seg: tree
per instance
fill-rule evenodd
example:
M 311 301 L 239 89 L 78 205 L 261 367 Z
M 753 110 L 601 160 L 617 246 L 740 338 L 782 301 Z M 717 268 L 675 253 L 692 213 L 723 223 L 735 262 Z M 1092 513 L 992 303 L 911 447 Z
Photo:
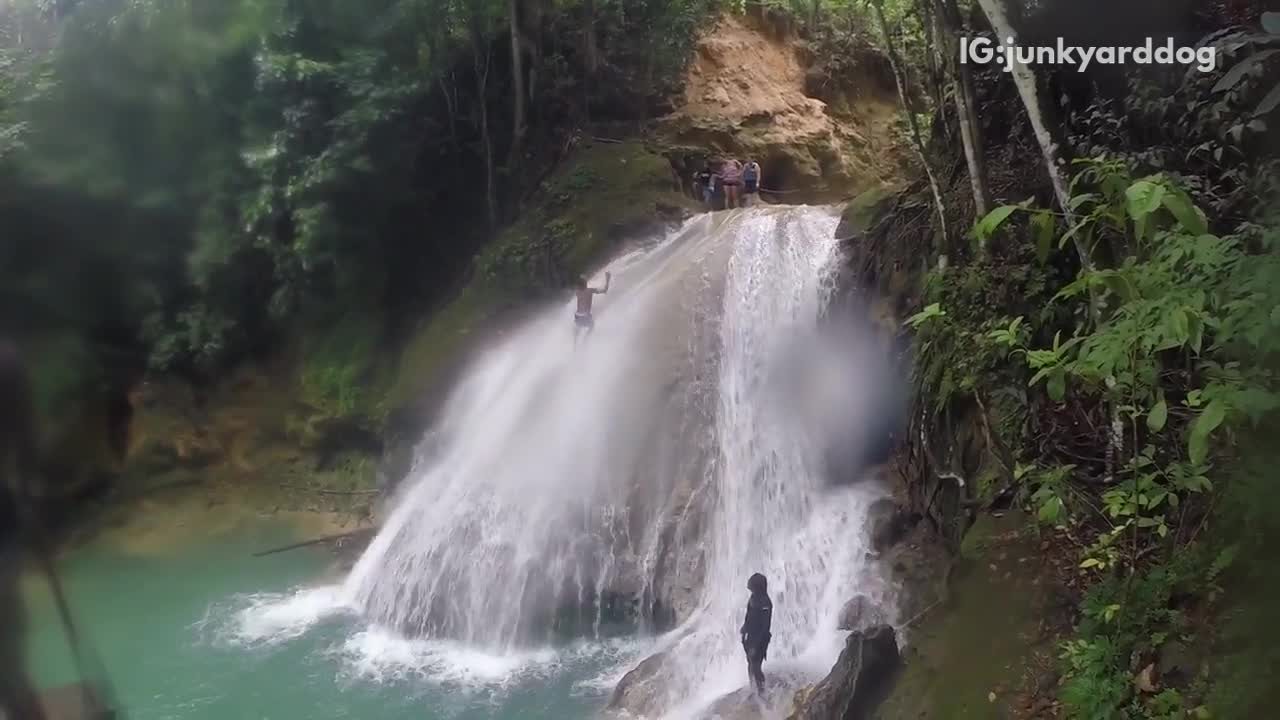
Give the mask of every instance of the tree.
M 518 163 L 526 130 L 525 105 L 525 74 L 523 66 L 523 47 L 520 26 L 522 12 L 520 0 L 508 0 L 508 10 L 511 41 L 513 128 L 509 165 L 513 166 Z
M 941 26 L 938 35 L 946 45 L 944 52 L 952 80 L 952 92 L 957 112 L 958 124 L 970 180 L 977 217 L 984 217 L 991 208 L 990 192 L 987 185 L 984 142 L 978 121 L 976 100 L 971 69 L 967 63 L 960 62 L 956 39 L 964 31 L 956 0 L 935 0 L 936 6 L 933 14 L 935 21 Z
M 946 218 L 946 212 L 939 183 L 927 156 L 927 150 L 919 124 L 911 106 L 909 90 L 901 58 L 897 52 L 883 9 L 883 0 L 871 0 L 884 41 L 900 99 L 910 130 L 915 151 L 928 179 L 943 239 L 942 247 L 944 252 L 948 246 L 949 236 Z

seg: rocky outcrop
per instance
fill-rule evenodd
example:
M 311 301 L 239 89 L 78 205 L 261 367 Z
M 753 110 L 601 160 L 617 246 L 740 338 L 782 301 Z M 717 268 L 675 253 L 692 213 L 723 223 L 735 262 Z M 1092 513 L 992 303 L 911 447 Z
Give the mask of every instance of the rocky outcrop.
M 883 607 L 866 595 L 858 594 L 846 602 L 841 611 L 838 622 L 838 629 L 844 631 L 863 631 L 886 623 L 888 619 Z
M 791 708 L 791 699 L 796 691 L 805 681 L 802 676 L 790 673 L 766 672 L 765 689 L 763 695 L 756 693 L 752 687 L 745 687 L 719 698 L 699 716 L 699 720 L 769 720 L 780 717 Z
M 699 158 L 722 153 L 758 159 L 763 169 L 762 186 L 776 190 L 841 193 L 895 180 L 901 174 L 891 128 L 897 113 L 895 98 L 878 82 L 870 81 L 846 113 L 832 114 L 825 102 L 809 95 L 805 68 L 791 39 L 773 37 L 732 16 L 726 16 L 701 39 L 685 79 L 684 94 L 676 110 L 659 122 L 659 137 L 684 168 L 697 163 Z M 791 197 L 775 196 L 774 201 L 789 201 Z
M 903 539 L 912 526 L 910 515 L 900 505 L 890 498 L 882 498 L 872 504 L 868 512 L 868 524 L 872 550 L 878 553 L 884 552 Z
M 874 716 L 874 711 L 891 690 L 893 681 L 901 662 L 896 637 L 893 629 L 885 624 L 866 631 L 851 633 L 845 647 L 829 675 L 811 688 L 796 693 L 795 706 L 787 720 L 865 720 Z
M 625 675 L 615 688 L 608 704 L 608 710 L 625 711 L 643 717 L 656 711 L 662 698 L 663 688 L 660 681 L 661 670 L 668 658 L 668 653 L 662 651 L 647 658 Z

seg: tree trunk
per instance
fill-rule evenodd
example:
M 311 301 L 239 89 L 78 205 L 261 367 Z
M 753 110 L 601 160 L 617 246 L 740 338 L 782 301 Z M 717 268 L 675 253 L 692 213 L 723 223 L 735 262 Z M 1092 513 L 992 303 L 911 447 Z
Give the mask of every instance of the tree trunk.
M 968 64 L 959 62 L 959 49 L 956 40 L 963 31 L 959 11 L 955 0 L 938 0 L 934 15 L 939 25 L 938 37 L 947 45 L 944 51 L 953 80 L 952 86 L 961 138 L 978 218 L 984 217 L 991 210 L 991 202 L 986 175 L 984 142 L 978 120 L 972 74 Z
M 584 33 L 584 54 L 587 76 L 593 76 L 598 72 L 599 63 L 596 28 L 596 0 L 586 0 L 585 6 Z
M 916 118 L 910 106 L 907 82 L 883 10 L 882 0 L 872 0 L 872 5 L 875 11 L 881 29 L 903 109 L 906 115 L 914 143 L 914 148 L 927 176 L 933 196 L 940 229 L 943 236 L 943 246 L 940 251 L 945 255 L 949 241 L 949 235 L 940 186 L 926 154 L 926 147 Z
M 1075 220 L 1070 209 L 1068 185 L 1065 175 L 1065 161 L 1061 152 L 1062 145 L 1060 130 L 1054 120 L 1052 108 L 1044 101 L 1034 70 L 1015 61 L 1012 65 L 1012 74 L 1017 89 L 1026 109 L 1042 154 L 1056 198 L 1069 223 Z M 999 38 L 1011 38 L 1017 46 L 1018 36 L 1005 11 L 1004 0 L 977 0 Z M 1081 238 L 1077 235 L 1074 241 L 1084 270 L 1091 270 L 1093 265 Z
M 485 38 L 479 28 L 474 28 L 472 42 L 476 81 L 477 100 L 480 120 L 480 130 L 485 169 L 485 181 L 486 217 L 489 231 L 495 230 L 497 222 L 496 199 L 492 142 L 489 131 L 487 105 L 487 80 L 490 67 L 490 49 Z
M 520 0 L 509 0 L 508 4 L 511 45 L 513 112 L 513 126 L 512 141 L 508 163 L 509 168 L 518 165 L 525 133 L 525 82 L 522 56 L 523 52 L 520 37 Z
M 946 60 L 942 57 L 944 40 L 939 37 L 938 26 L 933 7 L 927 0 L 916 0 L 915 9 L 921 25 L 928 67 L 930 91 L 934 98 L 935 106 L 940 109 L 945 108 L 945 94 Z M 939 116 L 942 120 L 946 137 L 950 136 L 951 130 L 946 112 L 939 112 Z
M 437 78 L 446 106 L 447 116 L 449 124 L 450 138 L 455 148 L 458 144 L 457 121 L 456 122 L 457 109 L 456 98 L 452 92 L 442 73 Z

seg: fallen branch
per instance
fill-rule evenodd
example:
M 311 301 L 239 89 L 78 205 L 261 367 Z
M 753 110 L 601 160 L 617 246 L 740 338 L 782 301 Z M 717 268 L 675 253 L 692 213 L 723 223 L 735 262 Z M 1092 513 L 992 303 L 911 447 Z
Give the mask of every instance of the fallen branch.
M 252 557 L 261 557 L 315 545 L 338 541 L 364 533 L 372 532 L 375 528 L 365 527 L 343 533 L 321 537 L 253 553 Z
M 930 612 L 942 604 L 942 600 L 938 600 L 933 603 L 902 625 L 902 629 L 907 629 L 920 620 Z

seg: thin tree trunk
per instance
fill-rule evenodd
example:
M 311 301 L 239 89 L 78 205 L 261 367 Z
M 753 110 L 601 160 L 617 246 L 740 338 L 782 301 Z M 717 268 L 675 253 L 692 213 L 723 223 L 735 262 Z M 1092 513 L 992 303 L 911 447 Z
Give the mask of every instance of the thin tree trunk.
M 520 0 L 509 0 L 508 4 L 511 45 L 513 112 L 513 133 L 508 165 L 512 167 L 518 164 L 525 132 L 525 83 L 519 25 L 520 19 Z
M 937 108 L 945 108 L 945 61 L 942 55 L 942 40 L 938 36 L 938 27 L 933 8 L 927 0 L 916 0 L 916 12 L 921 25 L 929 73 L 929 85 Z M 950 136 L 949 121 L 945 112 L 941 112 L 938 116 L 942 119 L 946 137 Z
M 593 76 L 598 72 L 599 62 L 596 28 L 596 0 L 586 0 L 585 6 L 584 33 L 584 53 L 586 69 L 588 76 Z
M 479 107 L 481 140 L 484 158 L 486 185 L 485 192 L 487 221 L 490 232 L 496 228 L 497 220 L 493 154 L 488 122 L 487 101 L 487 80 L 490 67 L 490 49 L 485 38 L 479 28 L 473 28 L 473 53 L 476 77 L 477 102 Z
M 1053 119 L 1049 107 L 1043 100 L 1035 73 L 1030 67 L 1014 62 L 1012 66 L 1012 73 L 1017 89 L 1026 109 L 1042 154 L 1056 198 L 1069 223 L 1073 222 L 1074 218 L 1070 208 L 1068 185 L 1065 176 L 1065 161 L 1061 152 L 1060 131 Z M 1016 46 L 1018 42 L 1016 31 L 1006 15 L 1003 0 L 977 0 L 999 38 L 1012 38 Z M 1086 271 L 1092 269 L 1093 265 L 1082 239 L 1076 234 L 1075 243 L 1082 266 Z
M 456 99 L 451 92 L 449 85 L 445 80 L 442 73 L 437 79 L 445 102 L 450 132 L 450 138 L 456 148 L 458 142 L 458 138 L 456 116 L 457 110 L 456 103 Z
M 941 250 L 944 255 L 950 242 L 941 190 L 935 174 L 928 160 L 925 143 L 917 120 L 910 106 L 907 82 L 903 72 L 901 62 L 892 39 L 883 10 L 882 0 L 872 0 L 872 5 L 875 11 L 881 29 L 903 109 L 906 115 L 914 143 L 914 147 L 927 176 L 935 203 L 935 207 L 943 237 L 943 246 Z
M 1034 70 L 1016 61 L 1011 63 L 1013 77 L 1038 141 L 1056 198 L 1069 227 L 1074 227 L 1076 220 L 1070 204 L 1069 188 L 1065 174 L 1066 162 L 1062 153 L 1061 130 L 1055 120 L 1051 106 L 1043 99 Z M 1123 425 L 1119 412 L 1119 406 L 1113 397 L 1110 409 L 1110 425 L 1105 460 L 1105 478 L 1108 483 L 1113 480 L 1117 459 L 1121 454 L 1123 442 Z M 1017 34 L 1005 11 L 1003 0 L 977 0 L 999 38 L 1011 38 L 1014 46 L 1019 45 Z M 1083 273 L 1092 272 L 1094 266 L 1089 249 L 1080 233 L 1074 233 L 1073 241 Z M 1089 285 L 1089 315 L 1094 328 L 1101 322 L 1101 307 L 1097 292 Z M 1109 389 L 1115 384 L 1114 378 L 1108 377 L 1106 383 Z
M 974 199 L 977 218 L 983 217 L 992 209 L 986 175 L 984 142 L 978 122 L 972 75 L 968 64 L 959 62 L 959 49 L 956 40 L 962 31 L 960 16 L 955 0 L 939 0 L 934 15 L 939 27 L 938 36 L 946 45 L 945 53 L 953 81 L 952 85 L 960 133 Z

